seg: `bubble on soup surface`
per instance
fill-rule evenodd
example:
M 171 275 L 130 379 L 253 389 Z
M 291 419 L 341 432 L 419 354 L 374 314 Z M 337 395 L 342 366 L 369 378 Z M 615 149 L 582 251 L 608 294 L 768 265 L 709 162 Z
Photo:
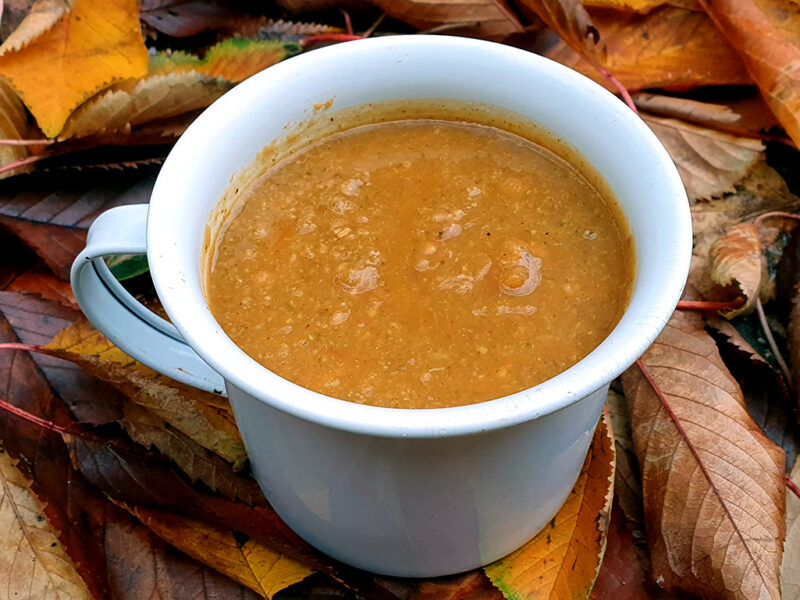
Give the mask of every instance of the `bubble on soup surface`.
M 502 269 L 499 286 L 502 293 L 511 296 L 524 296 L 533 292 L 541 284 L 541 276 L 540 271 L 542 262 L 540 258 L 534 257 L 520 240 L 511 239 L 504 242 L 504 252 L 499 262 Z

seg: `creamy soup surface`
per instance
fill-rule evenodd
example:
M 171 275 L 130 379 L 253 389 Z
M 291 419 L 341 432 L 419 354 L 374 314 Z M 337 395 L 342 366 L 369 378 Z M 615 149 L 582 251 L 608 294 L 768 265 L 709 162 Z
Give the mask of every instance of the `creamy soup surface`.
M 211 312 L 234 342 L 265 367 L 296 384 L 341 399 L 384 407 L 435 408 L 482 402 L 523 390 L 555 376 L 586 356 L 611 332 L 626 308 L 632 287 L 634 259 L 629 233 L 613 200 L 604 197 L 570 164 L 534 142 L 492 127 L 440 120 L 406 120 L 357 127 L 317 142 L 271 168 L 248 189 L 219 237 L 205 285 Z

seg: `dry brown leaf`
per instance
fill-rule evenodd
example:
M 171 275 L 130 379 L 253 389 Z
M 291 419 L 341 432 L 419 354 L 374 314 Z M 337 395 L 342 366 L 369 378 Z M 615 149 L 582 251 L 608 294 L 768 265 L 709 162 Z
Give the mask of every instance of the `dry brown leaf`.
M 523 28 L 504 0 L 369 0 L 389 15 L 422 30 L 443 26 L 462 24 L 469 26 L 477 25 L 477 29 L 480 35 L 491 38 L 503 38 L 515 33 L 523 32 Z
M 558 34 L 567 46 L 582 56 L 588 56 L 601 62 L 605 59 L 605 40 L 600 34 L 591 17 L 579 0 L 516 0 L 519 5 L 538 16 L 547 26 Z
M 711 246 L 711 278 L 717 284 L 733 291 L 734 299 L 743 297 L 745 304 L 739 308 L 725 311 L 722 315 L 729 319 L 742 314 L 749 313 L 754 309 L 759 296 L 762 272 L 762 262 L 758 231 L 755 225 L 748 223 L 742 223 L 732 227 Z
M 736 52 L 705 14 L 670 6 L 664 6 L 644 15 L 611 11 L 590 11 L 590 16 L 606 46 L 606 56 L 602 64 L 630 91 L 648 88 L 683 89 L 702 85 L 747 84 L 753 83 Z M 546 56 L 577 70 L 616 92 L 609 81 L 568 45 L 562 42 L 546 52 Z
M 597 426 L 591 446 L 582 470 L 574 487 L 561 509 L 548 526 L 529 542 L 504 558 L 484 568 L 491 581 L 509 598 L 532 598 L 549 599 L 586 598 L 591 590 L 598 573 L 605 549 L 614 487 L 615 454 L 613 434 L 605 416 Z
M 610 389 L 606 401 L 606 409 L 609 416 L 614 434 L 616 463 L 614 490 L 620 508 L 629 522 L 639 528 L 643 528 L 644 524 L 642 486 L 638 463 L 633 446 L 631 425 L 625 397 Z
M 21 49 L 33 40 L 54 27 L 58 21 L 72 10 L 74 0 L 37 0 L 16 29 L 5 39 L 0 49 L 0 55 Z
M 642 472 L 647 534 L 651 558 L 651 572 L 657 583 L 668 590 L 681 590 L 704 597 L 753 600 L 780 597 L 778 577 L 785 526 L 784 453 L 770 442 L 748 415 L 740 388 L 727 370 L 699 315 L 677 310 L 661 334 L 640 360 L 663 395 L 663 403 L 638 366 L 631 367 L 622 378 L 633 427 L 633 439 Z
M 15 139 L 26 139 L 29 134 L 26 111 L 14 90 L 0 79 L 0 138 Z M 0 167 L 24 158 L 30 154 L 26 146 L 0 145 Z M 10 176 L 11 172 L 0 174 L 0 179 Z M 13 174 L 19 174 L 23 169 L 13 171 Z
M 77 106 L 100 90 L 119 80 L 143 76 L 147 73 L 148 56 L 138 20 L 138 4 L 136 0 L 109 0 L 99 3 L 94 0 L 74 0 L 74 9 L 49 29 L 33 38 L 21 48 L 0 55 L 0 75 L 5 76 L 34 116 L 39 126 L 48 137 L 54 137 L 59 133 L 70 114 Z
M 43 513 L 43 508 L 31 490 L 31 484 L 15 467 L 10 456 L 0 447 L 0 571 L 3 575 L 3 590 L 0 594 L 3 598 L 36 599 L 46 600 L 67 598 L 71 600 L 91 600 L 92 597 Z
M 763 158 L 764 144 L 759 140 L 734 136 L 674 119 L 668 119 L 644 115 L 643 118 L 667 149 L 677 168 L 691 200 L 711 198 L 734 190 L 734 185 L 743 179 L 757 162 Z
M 241 584 L 268 598 L 287 587 L 304 579 L 313 572 L 308 567 L 279 553 L 252 539 L 241 542 L 233 530 L 172 513 L 143 506 L 134 506 L 120 501 L 119 505 L 126 509 L 158 536 L 193 558 L 213 568 Z
M 130 402 L 122 406 L 123 415 L 119 422 L 131 438 L 138 443 L 148 448 L 153 447 L 169 458 L 194 482 L 199 480 L 212 490 L 217 491 L 233 500 L 240 500 L 248 504 L 263 504 L 264 500 L 256 482 L 252 478 L 234 473 L 229 465 L 217 455 L 205 449 L 185 435 L 168 425 L 164 420 L 137 404 Z
M 800 292 L 796 286 L 791 301 L 791 307 L 787 332 L 791 370 L 793 382 L 797 393 L 798 403 L 800 407 L 800 376 Z
M 796 144 L 800 144 L 800 4 L 791 0 L 715 0 L 711 2 L 699 0 L 720 29 L 739 53 L 751 77 L 758 85 L 768 105 Z
M 82 319 L 61 332 L 46 348 L 52 354 L 75 362 L 97 377 L 108 382 L 121 391 L 133 402 L 149 410 L 200 445 L 230 462 L 238 469 L 243 465 L 247 457 L 227 399 L 186 386 L 157 373 L 132 359 L 101 334 L 86 320 Z
M 77 137 L 128 130 L 133 126 L 159 119 L 164 119 L 208 106 L 233 85 L 214 77 L 190 71 L 147 76 L 140 80 L 124 82 L 113 86 L 84 103 L 70 115 L 60 135 L 61 138 Z
M 781 590 L 783 600 L 800 600 L 800 498 L 792 491 L 787 489 L 786 534 L 784 545 L 784 555 L 781 567 Z M 800 460 L 795 465 L 790 476 L 794 483 L 800 487 Z
M 785 182 L 778 173 L 764 162 L 758 162 L 747 177 L 738 185 L 736 193 L 708 202 L 695 202 L 691 208 L 692 213 L 694 244 L 689 279 L 690 287 L 698 293 L 693 299 L 713 299 L 713 293 L 717 286 L 711 279 L 709 262 L 711 245 L 733 225 L 744 222 L 751 222 L 760 214 L 770 211 L 800 212 L 800 198 L 791 194 Z M 762 249 L 765 241 L 762 237 Z M 761 226 L 762 232 L 767 228 Z
M 703 11 L 698 2 L 698 0 L 581 0 L 585 6 L 601 8 L 606 8 L 624 11 L 632 11 L 638 13 L 647 13 L 658 7 L 665 5 L 673 6 L 695 11 Z

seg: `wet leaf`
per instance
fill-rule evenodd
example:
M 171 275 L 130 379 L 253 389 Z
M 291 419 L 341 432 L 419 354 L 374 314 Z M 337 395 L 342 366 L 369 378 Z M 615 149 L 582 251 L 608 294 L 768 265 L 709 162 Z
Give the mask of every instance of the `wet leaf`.
M 771 443 L 747 414 L 742 393 L 722 361 L 712 338 L 705 332 L 700 315 L 677 311 L 655 343 L 640 359 L 664 396 L 661 400 L 637 365 L 628 369 L 622 379 L 631 414 L 634 443 L 642 472 L 645 511 L 653 577 L 666 590 L 676 589 L 706 597 L 755 599 L 780 597 L 778 578 L 785 527 L 784 453 Z
M 35 180 L 25 179 L 7 183 L 0 192 L 0 224 L 13 233 L 35 251 L 60 279 L 68 281 L 72 261 L 85 245 L 86 232 L 96 216 L 109 208 L 120 205 L 147 202 L 155 180 L 155 172 L 151 167 L 139 173 L 125 175 L 113 174 L 83 178 L 69 175 L 48 177 L 38 175 Z
M 61 138 L 82 137 L 106 133 L 130 131 L 131 127 L 154 120 L 164 119 L 206 107 L 233 86 L 210 75 L 187 71 L 164 74 L 152 74 L 144 78 L 116 84 L 87 101 L 71 114 L 60 134 Z
M 768 105 L 796 144 L 800 143 L 800 6 L 790 0 L 715 0 L 711 2 L 704 0 L 700 2 L 739 54 L 750 75 L 758 85 Z
M 644 526 L 644 520 L 642 486 L 638 463 L 633 445 L 631 424 L 626 401 L 623 395 L 614 391 L 610 390 L 607 396 L 606 409 L 609 416 L 614 434 L 616 463 L 614 489 L 617 502 L 625 517 L 631 524 L 643 530 Z
M 0 447 L 0 535 L 0 571 L 4 576 L 4 595 L 9 598 L 68 598 L 72 600 L 91 599 L 91 595 L 85 585 L 43 513 L 43 507 L 31 490 L 31 482 L 16 468 L 8 454 Z
M 228 20 L 237 16 L 238 12 L 229 6 L 222 3 L 202 0 L 144 0 L 140 7 L 140 19 L 160 32 L 173 37 L 182 37 L 191 36 L 210 29 L 220 29 L 225 27 Z
M 136 0 L 109 0 L 101 4 L 88 0 L 74 0 L 74 8 L 53 26 L 37 36 L 8 47 L 0 57 L 0 74 L 6 78 L 35 117 L 39 126 L 48 137 L 54 137 L 59 133 L 70 114 L 77 106 L 103 88 L 121 79 L 143 76 L 147 70 L 147 52 L 141 34 Z
M 192 557 L 222 573 L 259 594 L 268 598 L 287 587 L 304 579 L 313 572 L 308 567 L 288 558 L 253 539 L 244 540 L 232 530 L 170 513 L 142 506 L 137 507 L 119 503 L 158 536 Z
M 495 38 L 503 38 L 523 30 L 521 25 L 504 0 L 369 0 L 389 15 L 422 30 L 426 30 L 442 26 L 454 26 L 461 23 L 467 27 L 476 26 L 479 34 L 484 37 Z
M 711 276 L 713 281 L 723 287 L 733 290 L 733 299 L 741 298 L 746 302 L 740 308 L 724 311 L 723 316 L 732 318 L 741 314 L 752 312 L 759 297 L 762 271 L 760 242 L 756 226 L 748 223 L 742 223 L 732 227 L 711 246 Z
M 664 145 L 677 167 L 690 199 L 706 199 L 734 191 L 734 185 L 742 180 L 759 160 L 763 160 L 764 145 L 759 140 L 735 136 L 673 119 L 668 119 L 644 115 L 643 118 Z
M 53 355 L 73 361 L 93 375 L 114 386 L 133 402 L 152 412 L 201 446 L 220 456 L 240 469 L 247 458 L 233 415 L 227 400 L 220 396 L 200 391 L 172 380 L 137 362 L 111 343 L 86 320 L 82 319 L 58 334 L 46 348 Z
M 602 63 L 630 91 L 649 88 L 682 89 L 703 85 L 748 84 L 752 82 L 736 52 L 705 14 L 670 6 L 664 6 L 644 15 L 611 11 L 590 11 L 590 16 L 606 47 L 606 57 Z M 611 87 L 610 83 L 578 53 L 566 44 L 559 44 L 545 53 L 548 57 L 577 70 L 606 87 Z
M 781 590 L 783 600 L 800 600 L 800 498 L 792 491 L 787 489 L 786 536 L 784 543 L 784 555 L 781 567 Z M 792 471 L 790 477 L 796 485 L 800 486 L 800 462 L 798 462 Z
M 511 600 L 534 597 L 547 599 L 586 598 L 591 590 L 603 558 L 613 495 L 615 458 L 613 435 L 605 420 L 601 420 L 595 432 L 593 441 L 582 470 L 572 491 L 554 519 L 532 540 L 510 555 L 484 568 L 491 581 Z

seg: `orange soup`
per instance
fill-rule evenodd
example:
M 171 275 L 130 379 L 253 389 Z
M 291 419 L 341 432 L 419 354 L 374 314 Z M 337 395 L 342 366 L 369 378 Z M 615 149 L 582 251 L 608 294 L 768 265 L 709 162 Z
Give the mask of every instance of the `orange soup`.
M 521 391 L 555 376 L 585 357 L 611 332 L 627 306 L 632 287 L 634 256 L 628 229 L 614 200 L 601 194 L 574 166 L 540 145 L 494 127 L 453 121 L 414 119 L 356 127 L 320 140 L 278 163 L 247 188 L 218 237 L 206 281 L 207 302 L 217 321 L 236 344 L 266 368 L 299 385 L 339 399 L 385 407 L 438 408 L 481 402 Z

